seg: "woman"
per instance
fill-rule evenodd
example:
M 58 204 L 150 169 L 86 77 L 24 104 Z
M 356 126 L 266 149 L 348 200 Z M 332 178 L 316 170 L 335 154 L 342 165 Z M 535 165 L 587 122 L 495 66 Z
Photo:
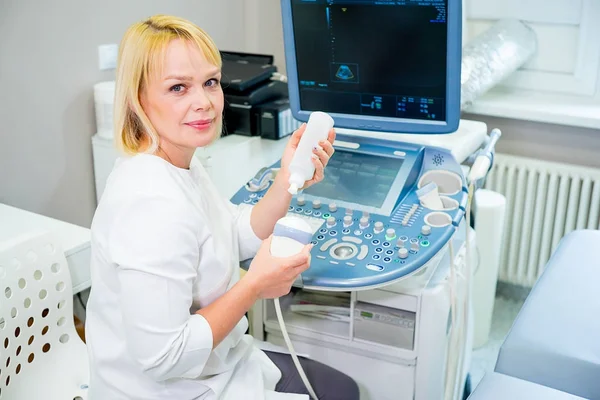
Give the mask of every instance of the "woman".
M 259 351 L 245 332 L 248 324 L 245 314 L 256 300 L 278 297 L 288 293 L 295 278 L 310 266 L 310 245 L 298 255 L 287 258 L 273 258 L 269 253 L 270 235 L 276 221 L 286 214 L 291 199 L 285 188 L 288 167 L 304 127 L 293 134 L 283 155 L 281 169 L 271 188 L 261 201 L 253 207 L 236 206 L 221 198 L 194 155 L 195 149 L 209 144 L 220 136 L 224 98 L 220 83 L 220 54 L 210 37 L 198 27 L 182 19 L 166 16 L 156 16 L 130 27 L 121 41 L 117 74 L 115 108 L 115 129 L 118 145 L 129 156 L 116 162 L 92 223 L 92 292 L 89 300 L 86 330 L 91 366 L 90 395 L 91 400 L 144 399 L 273 399 L 298 397 L 284 392 L 306 393 L 289 356 Z M 317 363 L 304 360 L 308 376 L 321 399 L 358 399 L 357 385 L 345 375 Z M 325 166 L 333 154 L 334 130 L 314 153 L 315 175 L 306 187 L 322 180 Z M 239 260 L 254 257 L 248 272 L 239 279 Z

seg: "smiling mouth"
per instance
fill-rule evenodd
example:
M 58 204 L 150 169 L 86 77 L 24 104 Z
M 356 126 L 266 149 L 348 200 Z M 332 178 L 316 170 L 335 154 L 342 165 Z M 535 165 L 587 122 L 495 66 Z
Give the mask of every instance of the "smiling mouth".
M 205 129 L 211 126 L 211 125 L 213 121 L 212 119 L 210 120 L 196 121 L 189 123 L 184 124 L 187 125 L 196 129 L 201 130 Z

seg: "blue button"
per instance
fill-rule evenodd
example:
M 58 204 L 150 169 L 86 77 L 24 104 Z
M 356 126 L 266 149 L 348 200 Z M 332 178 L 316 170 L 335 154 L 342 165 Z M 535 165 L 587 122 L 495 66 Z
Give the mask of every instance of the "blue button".
M 386 253 L 387 255 L 391 255 L 395 253 L 394 252 L 393 250 L 387 250 Z
M 361 230 L 355 230 L 354 233 L 354 235 L 359 236 L 363 233 L 362 232 Z
M 293 211 L 294 209 L 294 207 L 293 206 L 289 206 L 288 211 Z
M 368 234 L 365 234 L 365 238 L 368 239 L 370 239 L 374 236 L 370 233 L 366 233 Z
M 317 238 L 319 240 L 321 240 L 325 238 L 325 236 L 323 235 L 318 235 Z
M 404 236 L 400 236 L 399 239 L 403 241 L 407 241 L 409 238 L 407 236 L 403 235 Z
M 376 254 L 371 257 L 375 260 L 379 260 L 381 257 L 380 255 Z
M 413 243 L 418 243 L 418 239 L 414 238 L 413 238 L 411 239 L 410 240 L 411 245 Z
M 384 242 L 383 245 L 385 247 L 389 247 L 390 245 L 390 243 L 388 242 Z
M 244 203 L 250 203 L 251 201 L 251 199 L 250 198 L 246 198 L 245 200 L 244 198 Z
M 316 211 L 312 214 L 316 217 L 320 217 L 321 216 L 321 212 L 320 211 Z
M 428 247 L 430 244 L 430 242 L 426 240 L 422 240 L 424 241 L 421 241 L 421 246 L 424 247 Z
M 344 234 L 349 234 L 350 233 L 350 229 L 345 229 L 341 232 Z
M 317 245 L 318 243 L 318 242 L 313 240 L 313 241 L 310 242 L 314 245 Z
M 327 231 L 327 229 L 323 228 L 318 232 L 322 233 L 326 233 Z
M 386 257 L 382 260 L 384 260 L 384 262 L 390 262 L 391 260 L 391 258 L 390 257 Z
M 259 200 L 256 199 L 252 200 L 252 204 L 254 204 L 254 205 L 258 203 L 258 201 Z
M 417 252 L 413 250 L 409 250 L 409 253 L 412 254 L 417 254 Z
M 379 245 L 380 243 L 381 242 L 377 239 L 374 239 L 372 242 L 373 245 Z
M 302 213 L 303 209 L 299 207 L 294 210 L 298 213 Z
M 255 193 L 252 193 L 248 196 L 252 199 L 257 197 L 257 194 Z
M 312 213 L 312 210 L 308 209 L 304 211 L 304 214 L 309 215 L 313 214 Z
M 264 196 L 265 195 L 258 195 L 258 199 L 262 199 Z
M 375 249 L 375 252 L 380 253 L 384 250 L 383 249 L 378 247 L 378 248 Z
M 332 236 L 333 236 L 337 235 L 337 231 L 333 230 L 332 230 L 328 233 Z

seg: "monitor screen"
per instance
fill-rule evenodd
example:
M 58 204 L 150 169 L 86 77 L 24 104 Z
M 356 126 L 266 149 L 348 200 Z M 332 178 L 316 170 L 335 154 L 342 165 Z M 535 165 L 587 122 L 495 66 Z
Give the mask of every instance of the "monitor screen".
M 340 150 L 335 152 L 328 164 L 326 173 L 323 181 L 304 190 L 304 194 L 315 197 L 355 204 L 376 209 L 382 208 L 403 163 L 404 159 L 349 152 Z
M 456 130 L 459 118 L 460 88 L 460 61 L 457 67 L 456 61 L 460 59 L 460 44 L 453 47 L 451 39 L 460 42 L 460 29 L 449 30 L 449 16 L 448 0 L 283 0 L 290 7 L 284 10 L 284 27 L 291 103 L 297 107 L 296 114 L 304 116 L 313 111 L 325 111 L 333 116 L 338 127 L 359 128 L 407 133 L 445 133 Z

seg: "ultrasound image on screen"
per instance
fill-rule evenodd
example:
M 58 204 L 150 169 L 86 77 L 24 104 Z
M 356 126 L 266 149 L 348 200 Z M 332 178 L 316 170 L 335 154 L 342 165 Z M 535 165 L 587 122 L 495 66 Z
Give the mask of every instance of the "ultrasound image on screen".
M 304 190 L 305 194 L 328 199 L 353 203 L 377 208 L 381 208 L 387 196 L 403 162 L 402 159 L 347 152 L 337 149 L 326 168 L 324 180 Z
M 438 121 L 446 121 L 446 108 L 447 18 L 447 0 L 292 0 L 292 11 L 301 109 L 309 111 L 323 111 L 332 113 Z

